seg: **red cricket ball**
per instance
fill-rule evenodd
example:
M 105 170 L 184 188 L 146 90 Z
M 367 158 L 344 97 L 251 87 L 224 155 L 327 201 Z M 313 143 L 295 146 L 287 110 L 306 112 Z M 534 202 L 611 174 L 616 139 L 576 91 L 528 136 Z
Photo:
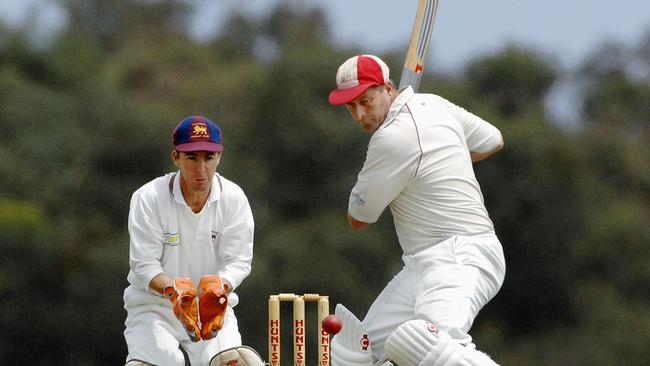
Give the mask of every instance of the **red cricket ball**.
M 322 323 L 322 327 L 323 331 L 330 335 L 334 335 L 340 332 L 342 328 L 342 323 L 340 319 L 340 318 L 335 315 L 329 315 L 323 319 Z

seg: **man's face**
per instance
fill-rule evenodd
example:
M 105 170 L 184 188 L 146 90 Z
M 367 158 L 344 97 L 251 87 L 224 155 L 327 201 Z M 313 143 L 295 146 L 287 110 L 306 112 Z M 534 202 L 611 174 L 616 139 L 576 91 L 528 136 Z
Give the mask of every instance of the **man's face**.
M 394 90 L 391 83 L 369 88 L 355 99 L 347 103 L 346 106 L 352 117 L 359 123 L 366 133 L 373 134 L 384 121 L 394 98 L 393 97 Z
M 186 194 L 208 193 L 210 189 L 212 180 L 220 161 L 221 153 L 208 152 L 204 151 L 190 152 L 184 152 L 172 151 L 172 159 L 174 163 L 181 171 L 181 187 L 185 195 Z

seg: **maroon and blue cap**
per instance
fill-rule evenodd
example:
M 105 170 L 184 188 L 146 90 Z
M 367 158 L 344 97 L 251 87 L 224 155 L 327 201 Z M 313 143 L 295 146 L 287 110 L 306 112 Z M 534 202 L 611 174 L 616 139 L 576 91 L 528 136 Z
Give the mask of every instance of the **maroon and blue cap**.
M 191 116 L 184 119 L 178 124 L 173 133 L 173 144 L 176 150 L 182 152 L 206 151 L 211 152 L 219 152 L 223 151 L 221 131 L 218 125 L 214 122 L 202 116 Z

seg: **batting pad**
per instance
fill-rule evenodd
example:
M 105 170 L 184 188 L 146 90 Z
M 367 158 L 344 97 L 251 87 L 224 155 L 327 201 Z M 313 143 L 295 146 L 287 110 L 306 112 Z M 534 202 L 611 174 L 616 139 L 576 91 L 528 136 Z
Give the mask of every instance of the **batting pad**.
M 243 366 L 265 366 L 264 362 L 256 351 L 250 347 L 246 346 L 240 346 L 227 349 L 215 355 L 211 360 L 209 366 L 228 366 L 232 365 Z
M 387 356 L 401 366 L 456 366 L 460 364 L 460 360 L 465 350 L 463 346 L 456 342 L 445 332 L 440 330 L 430 323 L 423 320 L 410 320 L 398 327 L 389 337 L 386 342 L 385 351 Z
M 331 356 L 332 366 L 372 366 L 373 362 L 371 350 L 366 331 L 363 327 L 361 321 L 351 312 L 341 304 L 337 304 L 335 310 L 335 315 L 341 319 L 342 325 L 342 330 L 332 338 L 331 345 Z

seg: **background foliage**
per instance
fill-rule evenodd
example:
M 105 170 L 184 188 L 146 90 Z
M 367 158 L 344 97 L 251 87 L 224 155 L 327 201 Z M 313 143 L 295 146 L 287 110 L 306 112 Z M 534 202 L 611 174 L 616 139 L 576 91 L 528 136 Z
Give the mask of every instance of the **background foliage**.
M 171 130 L 185 115 L 202 114 L 221 123 L 226 149 L 219 171 L 240 184 L 247 193 L 257 222 L 253 273 L 239 289 L 241 304 L 236 308 L 245 342 L 266 354 L 266 302 L 268 294 L 288 291 L 329 293 L 333 304 L 342 302 L 361 318 L 376 295 L 402 264 L 389 212 L 365 232 L 351 232 L 345 221 L 348 193 L 363 162 L 367 138 L 340 108 L 332 108 L 326 101 L 338 65 L 357 50 L 335 48 L 329 41 L 329 31 L 321 11 L 299 12 L 282 3 L 265 18 L 253 20 L 234 14 L 223 31 L 207 42 L 197 42 L 177 26 L 189 15 L 187 6 L 175 1 L 101 1 L 59 0 L 70 16 L 66 28 L 46 47 L 30 43 L 30 29 L 0 26 L 0 264 L 0 363 L 43 365 L 120 365 L 124 360 L 122 293 L 128 270 L 127 211 L 131 193 L 141 185 L 173 168 L 169 160 Z M 504 365 L 646 365 L 650 353 L 650 32 L 633 47 L 604 44 L 577 69 L 566 70 L 545 53 L 518 44 L 471 61 L 457 75 L 427 74 L 420 90 L 438 93 L 493 122 L 503 133 L 507 145 L 500 154 L 475 166 L 487 205 L 505 249 L 509 269 L 501 293 L 481 312 L 472 331 L 478 345 Z M 577 87 L 577 116 L 570 129 L 547 112 L 546 102 L 560 80 L 571 80 Z M 382 55 L 394 70 L 400 70 L 403 54 L 396 52 Z

